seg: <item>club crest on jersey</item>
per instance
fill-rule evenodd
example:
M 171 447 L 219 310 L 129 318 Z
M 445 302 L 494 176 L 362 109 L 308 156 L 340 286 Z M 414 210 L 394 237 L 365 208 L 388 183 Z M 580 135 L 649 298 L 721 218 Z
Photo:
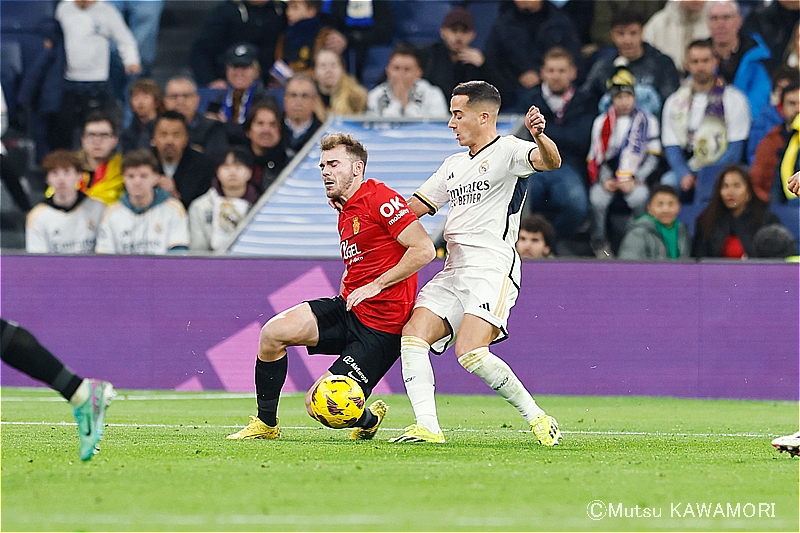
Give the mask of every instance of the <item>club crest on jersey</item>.
M 352 221 L 352 226 L 353 234 L 355 235 L 359 233 L 360 229 L 360 222 L 358 218 L 359 217 L 354 217 Z
M 487 158 L 486 160 L 482 161 L 479 167 L 479 173 L 482 174 L 486 174 L 489 170 L 489 162 Z

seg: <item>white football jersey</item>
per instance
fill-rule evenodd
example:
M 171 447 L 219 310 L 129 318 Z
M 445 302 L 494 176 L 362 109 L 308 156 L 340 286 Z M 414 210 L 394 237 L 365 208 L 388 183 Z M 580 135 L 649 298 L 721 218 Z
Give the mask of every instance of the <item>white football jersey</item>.
M 188 219 L 182 203 L 174 198 L 169 198 L 140 213 L 136 213 L 121 200 L 108 207 L 100 227 L 95 252 L 105 254 L 158 255 L 165 254 L 175 247 L 188 248 L 189 240 Z
M 447 267 L 493 267 L 503 269 L 510 273 L 514 282 L 519 286 L 519 258 L 514 247 L 518 236 L 521 213 L 527 191 L 527 177 L 535 171 L 529 162 L 529 153 L 538 146 L 533 142 L 524 141 L 513 136 L 505 136 L 497 138 L 473 156 L 467 151 L 455 154 L 447 158 L 436 172 L 414 194 L 434 212 L 449 201 L 449 207 L 444 232 L 448 250 Z
M 76 206 L 69 210 L 60 209 L 46 202 L 42 202 L 33 208 L 27 216 L 26 225 L 26 252 L 31 253 L 72 254 L 93 254 L 99 226 L 105 210 L 105 204 L 97 200 L 84 196 Z
M 244 199 L 223 197 L 212 187 L 208 192 L 193 201 L 189 208 L 189 217 L 191 244 L 190 249 L 207 251 L 220 249 L 231 237 L 240 223 L 246 216 L 251 206 L 250 202 Z

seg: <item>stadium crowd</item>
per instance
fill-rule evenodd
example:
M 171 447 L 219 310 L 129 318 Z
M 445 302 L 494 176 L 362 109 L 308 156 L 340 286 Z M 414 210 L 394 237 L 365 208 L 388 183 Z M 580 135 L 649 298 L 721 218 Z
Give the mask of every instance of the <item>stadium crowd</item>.
M 252 207 L 330 115 L 446 118 L 451 90 L 459 82 L 481 78 L 500 89 L 505 113 L 525 113 L 532 104 L 540 108 L 563 157 L 562 168 L 529 176 L 526 213 L 536 216 L 522 235 L 537 239 L 537 252 L 521 252 L 526 257 L 579 256 L 649 260 L 714 257 L 743 258 L 767 254 L 758 238 L 760 228 L 786 224 L 795 241 L 773 253 L 795 255 L 800 202 L 787 183 L 800 168 L 800 91 L 798 67 L 800 4 L 797 0 L 748 1 L 722 0 L 536 0 L 408 2 L 377 0 L 225 0 L 214 5 L 191 47 L 190 63 L 159 80 L 153 74 L 163 1 L 77 0 L 30 2 L 2 1 L 3 183 L 16 204 L 27 213 L 26 250 L 32 253 L 163 253 L 185 249 L 212 251 L 224 247 Z M 34 146 L 27 165 L 10 164 L 27 143 Z M 522 126 L 516 135 L 529 141 L 530 133 Z M 45 199 L 31 197 L 41 189 Z

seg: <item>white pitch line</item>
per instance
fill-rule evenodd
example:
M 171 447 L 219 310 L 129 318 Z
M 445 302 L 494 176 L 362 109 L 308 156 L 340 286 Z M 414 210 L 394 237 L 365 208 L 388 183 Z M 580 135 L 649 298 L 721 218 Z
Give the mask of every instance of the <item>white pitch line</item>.
M 140 401 L 163 400 L 201 400 L 224 399 L 251 399 L 255 398 L 255 392 L 249 393 L 231 393 L 209 394 L 193 394 L 189 393 L 183 394 L 161 395 L 133 395 L 119 394 L 113 401 Z M 66 400 L 58 396 L 36 397 L 4 397 L 0 396 L 0 402 L 62 402 Z M 302 393 L 290 393 L 289 395 L 298 394 Z
M 638 436 L 661 437 L 693 437 L 712 438 L 716 437 L 733 438 L 740 438 L 744 437 L 761 438 L 775 437 L 781 434 L 739 433 L 679 433 L 657 432 L 615 431 L 563 430 L 562 434 L 609 436 Z M 106 427 L 139 428 L 190 429 L 228 429 L 241 427 L 239 425 L 187 424 L 145 424 L 123 423 L 106 423 Z M 498 434 L 519 433 L 530 433 L 530 430 L 494 429 L 455 428 L 442 430 L 446 433 L 494 433 Z M 0 425 L 75 426 L 74 422 L 60 421 L 56 422 L 36 421 L 1 421 Z M 336 431 L 321 426 L 317 427 L 309 426 L 282 426 L 282 429 L 315 431 L 319 430 Z M 404 428 L 380 428 L 380 431 L 402 431 Z

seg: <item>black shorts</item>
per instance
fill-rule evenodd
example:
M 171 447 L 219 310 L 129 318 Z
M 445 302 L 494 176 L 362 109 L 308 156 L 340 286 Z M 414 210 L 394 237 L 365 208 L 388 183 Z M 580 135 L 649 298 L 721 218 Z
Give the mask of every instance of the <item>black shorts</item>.
M 401 335 L 383 332 L 369 327 L 360 322 L 353 312 L 346 311 L 346 303 L 341 296 L 311 300 L 307 302 L 317 319 L 319 334 L 318 345 L 306 347 L 309 354 L 317 354 L 340 355 L 328 370 L 335 375 L 347 375 L 359 383 L 364 391 L 365 397 L 369 397 L 374 387 L 400 356 Z

